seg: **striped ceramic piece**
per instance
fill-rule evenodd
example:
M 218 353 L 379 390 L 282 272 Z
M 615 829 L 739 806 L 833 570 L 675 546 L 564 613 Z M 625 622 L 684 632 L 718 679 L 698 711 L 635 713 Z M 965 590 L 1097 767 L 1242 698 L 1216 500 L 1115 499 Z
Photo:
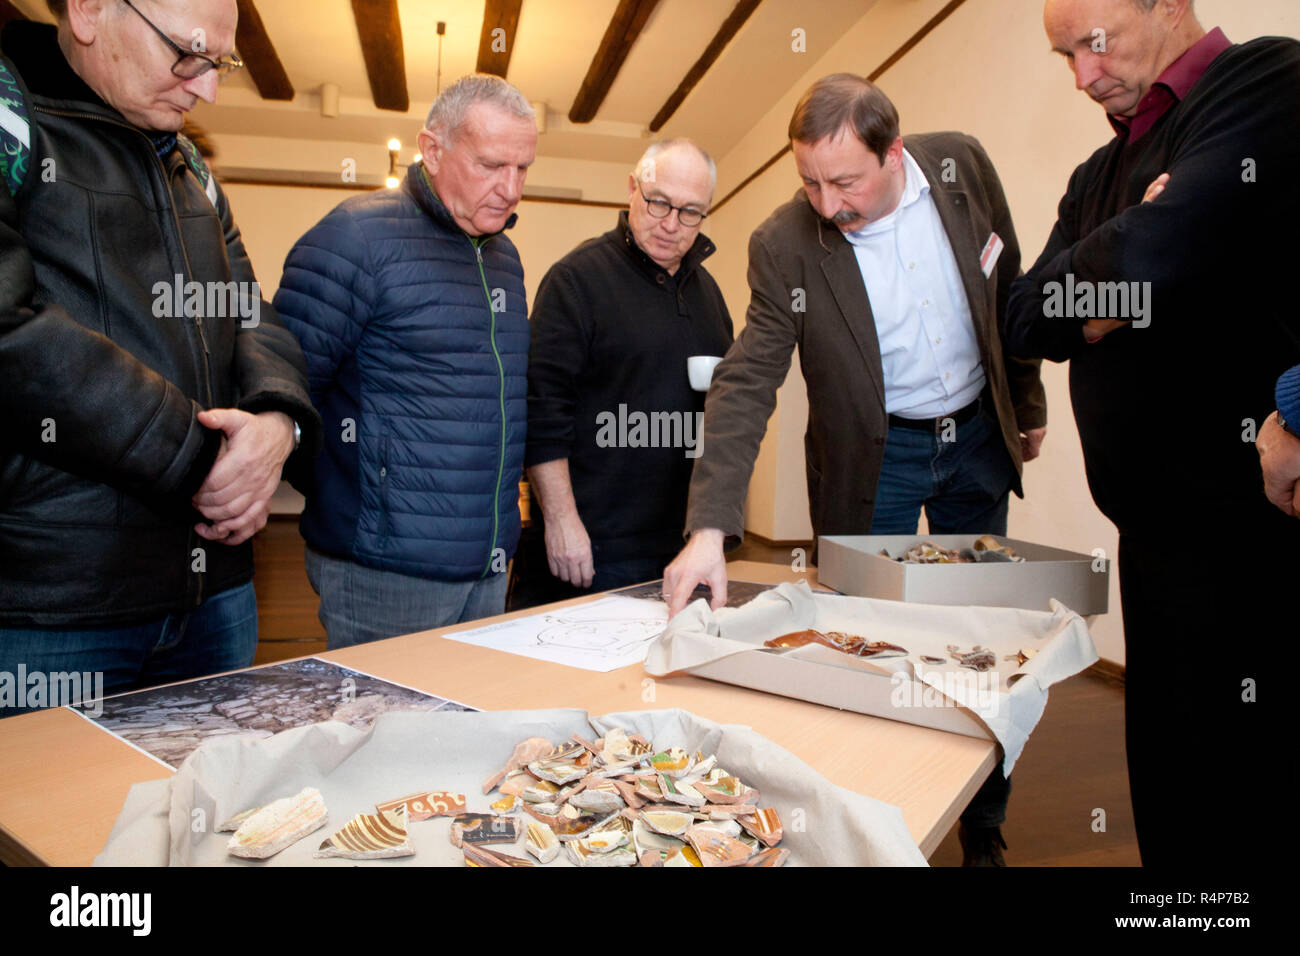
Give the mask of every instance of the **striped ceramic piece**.
M 750 833 L 762 842 L 766 847 L 773 847 L 783 839 L 783 828 L 776 810 L 772 808 L 761 808 L 751 815 L 737 817 L 738 822 Z
M 324 825 L 327 819 L 327 812 L 321 793 L 316 788 L 305 788 L 294 796 L 274 801 L 245 819 L 228 842 L 227 849 L 230 854 L 241 858 L 264 859 L 272 856 L 308 834 Z
M 379 859 L 414 855 L 414 848 L 409 844 L 404 806 L 394 810 L 385 811 L 375 814 L 358 814 L 342 828 L 321 844 L 315 855 L 319 857 L 340 857 L 352 859 Z
M 423 821 L 435 816 L 452 816 L 464 812 L 466 807 L 466 796 L 462 794 L 445 791 L 425 791 L 377 804 L 375 809 L 381 814 L 404 806 L 406 810 L 406 818 L 408 822 Z

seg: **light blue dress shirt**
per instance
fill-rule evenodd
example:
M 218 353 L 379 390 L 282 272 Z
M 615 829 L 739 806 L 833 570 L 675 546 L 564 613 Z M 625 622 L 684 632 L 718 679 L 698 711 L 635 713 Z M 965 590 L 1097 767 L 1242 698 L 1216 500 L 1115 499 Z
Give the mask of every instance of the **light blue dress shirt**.
M 868 295 L 878 335 L 884 378 L 886 413 L 908 418 L 938 418 L 960 410 L 979 396 L 986 381 L 969 306 L 958 265 L 931 194 L 931 188 L 913 157 L 904 149 L 905 188 L 897 210 L 845 237 L 853 246 Z

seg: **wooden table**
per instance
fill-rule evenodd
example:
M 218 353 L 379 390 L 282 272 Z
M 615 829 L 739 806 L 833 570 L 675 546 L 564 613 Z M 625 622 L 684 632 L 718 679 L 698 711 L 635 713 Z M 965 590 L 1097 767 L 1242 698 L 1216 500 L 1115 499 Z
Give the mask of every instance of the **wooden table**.
M 319 656 L 398 683 L 489 710 L 579 707 L 594 715 L 629 710 L 681 708 L 717 722 L 747 725 L 804 760 L 836 784 L 899 806 L 912 836 L 927 857 L 936 848 L 994 764 L 997 750 L 991 742 L 863 715 L 692 677 L 650 678 L 639 665 L 605 673 L 581 670 L 447 640 L 439 635 L 484 626 L 480 621 L 325 653 Z M 89 865 L 103 847 L 132 784 L 171 775 L 150 758 L 64 708 L 0 719 L 0 860 L 8 864 Z M 806 578 L 815 585 L 815 572 L 796 572 L 784 566 L 737 561 L 728 565 L 730 579 L 769 583 Z M 538 613 L 536 608 L 490 620 Z M 551 606 L 560 607 L 592 599 L 583 598 Z

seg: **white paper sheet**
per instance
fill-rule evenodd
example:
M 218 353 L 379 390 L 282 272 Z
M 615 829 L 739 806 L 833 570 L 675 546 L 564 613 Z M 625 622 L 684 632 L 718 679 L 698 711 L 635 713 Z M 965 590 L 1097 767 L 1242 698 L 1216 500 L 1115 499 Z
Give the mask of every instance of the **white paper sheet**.
M 650 644 L 666 627 L 668 615 L 664 605 L 628 597 L 611 596 L 590 603 L 527 616 L 476 629 L 443 635 L 448 639 L 592 671 L 605 672 L 640 663 L 645 659 Z

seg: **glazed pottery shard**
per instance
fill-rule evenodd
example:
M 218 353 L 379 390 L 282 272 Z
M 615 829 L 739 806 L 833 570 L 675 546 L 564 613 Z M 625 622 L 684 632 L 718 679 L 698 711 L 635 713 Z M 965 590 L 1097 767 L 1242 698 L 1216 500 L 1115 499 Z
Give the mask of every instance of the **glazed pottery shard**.
M 623 867 L 637 865 L 637 856 L 625 843 L 615 846 L 607 846 L 608 841 L 600 838 L 583 838 L 571 841 L 566 844 L 570 858 L 575 865 L 585 867 Z
M 518 839 L 522 822 L 517 818 L 498 816 L 487 814 L 470 813 L 459 815 L 453 819 L 450 830 L 450 840 L 453 845 L 460 847 L 466 844 L 478 845 L 512 843 Z
M 691 765 L 692 759 L 688 753 L 679 747 L 674 747 L 667 751 L 655 754 L 650 757 L 651 764 L 656 771 L 674 776 L 678 776 L 686 772 Z
M 428 791 L 414 794 L 377 804 L 375 809 L 381 813 L 405 806 L 407 822 L 423 821 L 435 816 L 452 816 L 465 811 L 466 799 L 463 794 L 441 791 Z
M 543 823 L 533 822 L 527 825 L 525 836 L 525 849 L 543 864 L 549 863 L 555 859 L 561 849 L 559 841 L 550 827 Z
M 573 782 L 586 776 L 587 772 L 586 768 L 570 763 L 554 763 L 543 761 L 535 761 L 528 765 L 529 772 L 542 780 L 561 785 Z
M 294 796 L 274 801 L 251 815 L 238 827 L 228 844 L 228 852 L 239 858 L 264 859 L 272 856 L 303 837 L 324 825 L 327 819 L 327 812 L 321 793 L 316 788 L 305 788 Z
M 804 646 L 809 643 L 818 642 L 823 638 L 820 632 L 810 629 L 801 631 L 789 633 L 766 641 L 764 646 L 776 648 L 787 648 Z
M 738 840 L 727 836 L 708 826 L 694 826 L 686 831 L 685 838 L 695 850 L 702 864 L 706 867 L 734 865 L 750 857 L 750 849 Z
M 669 836 L 680 837 L 696 822 L 693 814 L 675 811 L 657 811 L 647 810 L 641 812 L 640 819 L 652 830 L 657 833 Z
M 625 806 L 625 802 L 616 789 L 611 788 L 612 792 L 601 789 L 588 788 L 582 792 L 577 794 L 570 798 L 569 803 L 581 809 L 599 813 L 609 813 L 619 811 Z
M 534 867 L 532 861 L 500 852 L 486 849 L 469 844 L 464 844 L 463 849 L 465 865 L 473 867 Z
M 413 855 L 415 851 L 408 840 L 404 807 L 374 814 L 359 814 L 319 846 L 316 857 L 342 857 L 352 859 L 378 859 Z
M 554 748 L 550 740 L 534 737 L 525 740 L 516 745 L 509 760 L 504 768 L 484 782 L 482 789 L 483 794 L 488 794 L 499 784 L 506 775 L 525 766 L 531 762 L 537 760 L 550 754 Z
M 681 781 L 676 781 L 663 774 L 660 778 L 660 786 L 664 799 L 674 803 L 678 803 L 693 807 L 706 805 L 706 798 L 694 787 Z
M 775 808 L 761 808 L 751 815 L 739 817 L 739 823 L 749 832 L 769 847 L 775 846 L 783 838 L 783 829 Z
M 703 865 L 700 857 L 690 845 L 683 847 L 679 850 L 673 850 L 669 852 L 663 863 L 663 867 L 699 867 Z
M 502 798 L 489 804 L 492 814 L 501 815 L 510 813 L 517 809 L 521 802 L 518 796 L 512 795 L 507 795 Z

